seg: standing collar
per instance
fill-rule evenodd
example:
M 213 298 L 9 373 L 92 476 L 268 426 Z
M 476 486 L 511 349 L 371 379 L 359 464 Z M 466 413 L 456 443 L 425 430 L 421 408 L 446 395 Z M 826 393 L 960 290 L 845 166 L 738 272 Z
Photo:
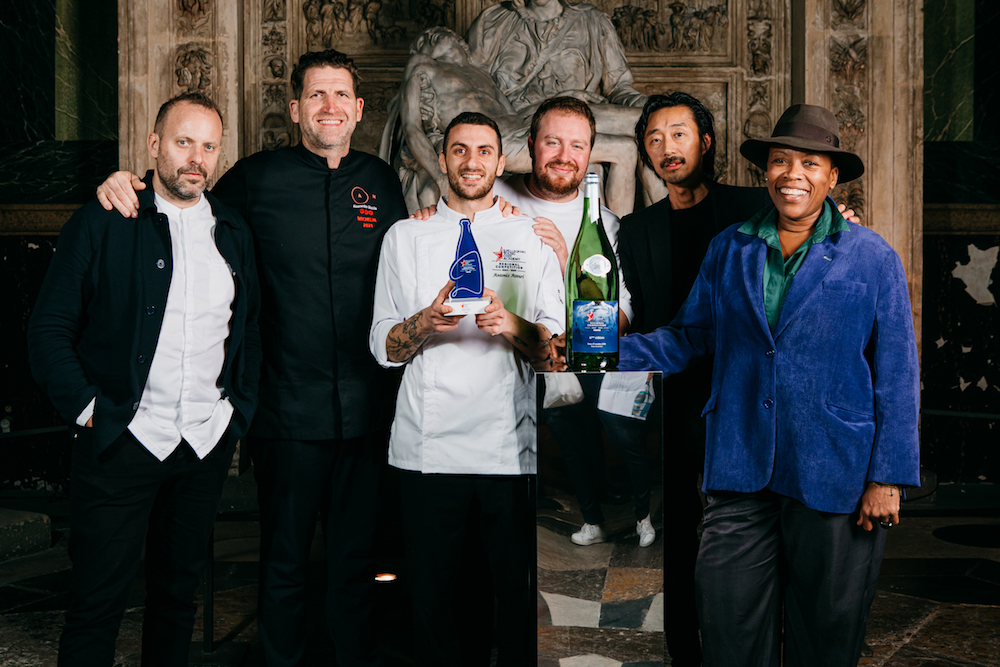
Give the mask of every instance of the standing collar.
M 300 142 L 291 149 L 309 166 L 323 169 L 329 171 L 340 171 L 351 164 L 355 156 L 356 152 L 353 148 L 349 149 L 348 153 L 342 157 L 339 165 L 336 170 L 331 170 L 328 165 L 326 157 L 317 154 L 311 151 Z
M 481 223 L 488 222 L 493 222 L 503 218 L 496 195 L 494 199 L 492 206 L 488 209 L 476 212 L 474 219 L 472 219 L 473 229 Z M 461 219 L 469 217 L 467 214 L 461 213 L 452 209 L 448 206 L 445 196 L 441 196 L 438 203 L 437 210 L 437 215 L 442 217 L 445 221 L 458 223 Z
M 139 200 L 139 215 L 153 216 L 157 211 L 156 199 L 153 184 L 153 170 L 148 170 L 142 181 L 146 184 L 146 188 L 136 193 Z M 212 214 L 217 220 L 231 227 L 240 227 L 240 224 L 232 211 L 206 190 L 202 195 L 202 200 L 211 207 Z M 198 206 L 204 205 L 200 201 Z

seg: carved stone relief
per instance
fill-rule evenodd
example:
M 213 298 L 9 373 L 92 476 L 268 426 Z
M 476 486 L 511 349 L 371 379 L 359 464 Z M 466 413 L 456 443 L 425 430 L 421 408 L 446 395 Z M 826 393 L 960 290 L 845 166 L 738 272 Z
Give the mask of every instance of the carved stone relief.
M 748 51 L 747 84 L 747 101 L 742 129 L 743 138 L 757 138 L 769 136 L 773 127 L 775 107 L 771 88 L 773 84 L 772 75 L 774 69 L 772 47 L 772 21 L 768 19 L 750 19 L 747 25 L 747 47 Z M 764 185 L 763 172 L 758 168 L 747 161 L 743 161 L 744 171 L 750 185 Z M 770 14 L 761 7 L 756 7 L 755 15 L 765 16 Z
M 833 0 L 833 10 L 832 23 L 834 28 L 839 29 L 849 27 L 862 28 L 864 23 L 864 15 L 866 7 L 866 0 Z
M 211 0 L 177 0 L 177 6 L 179 14 L 179 19 L 178 24 L 182 32 L 193 33 L 201 31 L 206 28 L 211 19 Z
M 291 145 L 294 139 L 294 132 L 288 108 L 290 92 L 289 80 L 291 72 L 288 54 L 288 13 L 286 0 L 261 0 L 259 22 L 263 54 L 255 62 L 260 89 L 259 128 L 254 149 L 273 150 Z
M 866 103 L 867 62 L 868 58 L 867 37 L 854 34 L 846 35 L 832 35 L 830 43 L 830 70 L 834 93 L 831 109 L 839 121 L 841 147 L 859 154 L 863 160 L 867 159 L 865 136 L 867 121 L 865 113 Z M 862 215 L 866 207 L 865 196 L 865 176 L 854 181 L 836 187 L 835 198 L 839 196 L 849 206 Z
M 725 53 L 729 32 L 729 1 L 723 1 L 700 7 L 690 0 L 686 2 L 660 2 L 657 9 L 629 4 L 621 4 L 608 12 L 623 44 L 628 51 L 667 53 Z
M 174 68 L 177 86 L 181 88 L 183 92 L 206 92 L 211 84 L 210 74 L 213 64 L 212 54 L 200 44 L 192 42 L 177 47 Z
M 262 11 L 262 21 L 272 21 L 285 20 L 286 16 L 286 0 L 264 0 Z
M 352 54 L 373 47 L 385 50 L 404 50 L 417 32 L 424 27 L 442 24 L 454 13 L 454 0 L 444 0 L 416 3 L 403 2 L 399 0 L 305 0 L 302 4 L 302 16 L 305 21 L 306 50 L 313 51 L 335 48 Z

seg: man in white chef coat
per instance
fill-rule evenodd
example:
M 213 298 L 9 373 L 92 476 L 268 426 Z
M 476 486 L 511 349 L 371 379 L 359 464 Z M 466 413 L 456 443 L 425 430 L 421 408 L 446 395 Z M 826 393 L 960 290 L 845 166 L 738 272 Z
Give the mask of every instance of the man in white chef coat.
M 548 358 L 548 339 L 563 331 L 563 284 L 555 252 L 534 233 L 531 220 L 520 216 L 503 217 L 493 195 L 493 184 L 505 166 L 497 124 L 480 113 L 462 113 L 447 128 L 438 164 L 448 178 L 448 196 L 439 201 L 436 213 L 427 220 L 404 219 L 392 226 L 384 238 L 379 263 L 369 349 L 383 367 L 405 366 L 390 442 L 389 463 L 401 471 L 404 535 L 415 617 L 414 630 L 420 665 L 443 667 L 472 664 L 462 656 L 454 611 L 461 608 L 462 547 L 468 530 L 477 532 L 486 550 L 497 601 L 497 665 L 521 667 L 535 663 L 535 604 L 529 583 L 533 564 L 534 511 L 530 494 L 535 465 L 535 401 L 530 361 Z M 480 315 L 449 316 L 450 268 L 454 261 L 463 219 L 467 219 L 482 257 L 484 294 L 491 302 Z

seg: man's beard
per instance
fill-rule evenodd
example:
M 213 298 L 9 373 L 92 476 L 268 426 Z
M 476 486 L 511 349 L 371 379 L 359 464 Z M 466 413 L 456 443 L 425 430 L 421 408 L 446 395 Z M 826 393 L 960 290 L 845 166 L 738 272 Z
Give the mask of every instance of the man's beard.
M 577 165 L 572 163 L 553 160 L 548 163 L 541 169 L 534 169 L 532 177 L 536 186 L 544 192 L 561 197 L 570 193 L 578 189 L 582 179 L 581 171 Z M 568 181 L 561 180 L 567 177 L 552 177 L 548 174 L 547 168 L 551 166 L 563 166 L 572 167 L 574 171 L 572 175 L 568 177 Z
M 482 171 L 482 178 L 478 187 L 474 190 L 470 192 L 463 191 L 463 188 L 467 189 L 471 186 L 463 182 L 460 174 L 448 174 L 449 183 L 452 194 L 458 198 L 469 201 L 477 201 L 486 197 L 492 190 L 495 180 L 495 176 L 491 178 L 489 174 Z
M 198 198 L 204 190 L 204 184 L 200 186 L 193 186 L 186 183 L 181 180 L 183 174 L 195 171 L 201 174 L 204 179 L 208 180 L 208 172 L 200 165 L 194 164 L 190 164 L 180 168 L 173 174 L 169 175 L 160 173 L 160 180 L 166 190 L 179 199 L 186 200 L 193 200 Z

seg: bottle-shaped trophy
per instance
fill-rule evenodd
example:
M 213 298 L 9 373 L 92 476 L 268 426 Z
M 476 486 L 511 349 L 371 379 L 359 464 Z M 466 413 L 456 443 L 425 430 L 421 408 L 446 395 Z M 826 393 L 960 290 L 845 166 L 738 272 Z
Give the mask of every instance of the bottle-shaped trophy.
M 483 296 L 484 290 L 484 282 L 482 270 L 482 261 L 472 233 L 470 220 L 464 217 L 460 222 L 460 232 L 455 259 L 450 269 L 449 277 L 456 283 L 444 303 L 452 307 L 452 311 L 445 315 L 453 316 L 484 313 L 492 299 Z
M 570 371 L 602 371 L 616 369 L 618 361 L 618 272 L 616 260 L 601 219 L 599 186 L 597 174 L 588 172 L 585 177 L 583 218 L 573 249 L 569 256 L 566 271 L 567 337 L 567 359 Z

